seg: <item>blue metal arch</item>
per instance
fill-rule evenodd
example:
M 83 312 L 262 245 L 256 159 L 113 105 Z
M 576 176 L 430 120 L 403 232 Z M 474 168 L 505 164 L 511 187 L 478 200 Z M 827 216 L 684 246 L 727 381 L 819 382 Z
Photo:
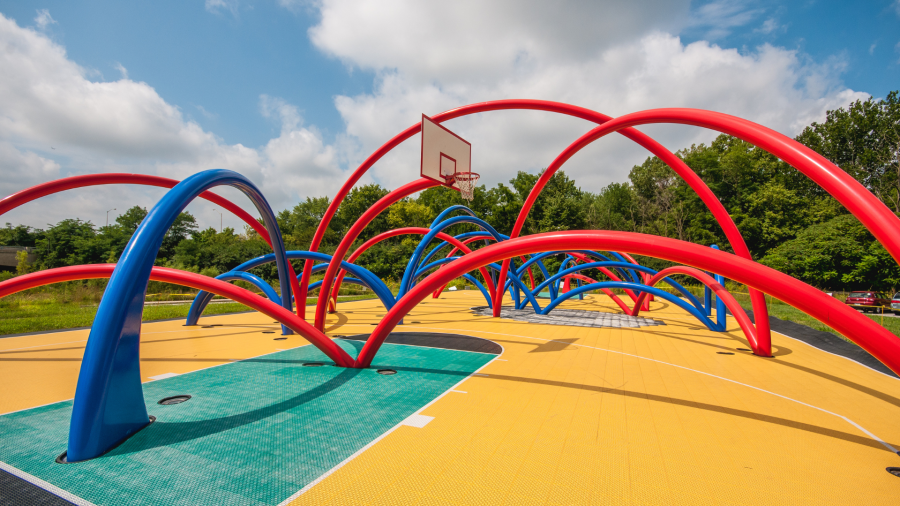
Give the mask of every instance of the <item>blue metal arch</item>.
M 341 267 L 362 281 L 367 287 L 371 289 L 382 302 L 386 309 L 390 309 L 395 303 L 395 299 L 386 285 L 375 275 L 363 267 L 342 260 Z M 196 296 L 189 311 L 185 324 L 189 326 L 197 324 L 199 318 L 213 296 L 210 292 L 200 291 Z M 301 251 L 286 251 L 287 259 L 300 259 L 326 262 L 315 266 L 314 269 L 324 269 L 331 258 L 331 255 L 317 252 Z M 268 254 L 247 261 L 234 268 L 231 272 L 242 272 L 274 261 L 274 254 Z
M 599 267 L 612 267 L 626 265 L 631 269 L 654 275 L 658 272 L 651 268 L 634 264 L 627 262 L 592 262 L 590 263 L 577 265 L 562 271 L 542 283 L 535 288 L 535 293 L 539 293 L 543 287 L 566 275 L 583 270 Z M 681 292 L 698 310 L 704 310 L 703 305 L 697 298 L 681 285 L 670 278 L 668 277 L 662 279 Z M 648 292 L 647 285 L 640 283 L 631 283 L 639 287 L 633 291 L 643 291 Z
M 249 179 L 233 171 L 217 169 L 194 174 L 173 187 L 150 211 L 129 240 L 110 278 L 96 315 L 86 347 L 77 383 L 70 426 L 67 454 L 67 461 L 78 461 L 97 457 L 149 423 L 149 418 L 143 396 L 140 373 L 139 348 L 142 311 L 150 273 L 166 232 L 185 207 L 201 193 L 214 186 L 228 185 L 237 188 L 250 198 L 262 216 L 271 239 L 282 288 L 282 306 L 291 310 L 291 294 L 287 274 L 287 259 L 275 216 L 262 194 Z
M 548 314 L 562 302 L 576 295 L 589 291 L 604 288 L 626 288 L 634 290 L 640 289 L 672 303 L 682 308 L 698 319 L 712 331 L 721 332 L 726 330 L 710 320 L 703 311 L 685 302 L 678 297 L 662 290 L 637 283 L 609 281 L 593 283 L 579 287 L 563 294 L 552 302 L 540 313 L 545 315 Z
M 430 242 L 444 229 L 450 226 L 460 223 L 470 223 L 481 227 L 490 233 L 498 242 L 502 240 L 502 236 L 491 226 L 479 218 L 472 216 L 457 216 L 443 221 L 433 226 L 429 232 L 421 239 L 406 268 L 404 274 L 399 290 L 398 297 L 402 297 L 412 286 L 412 277 L 418 266 L 425 249 Z M 451 206 L 449 210 L 458 206 Z
M 540 307 L 534 296 L 519 278 L 511 277 L 504 289 L 509 289 L 514 300 L 518 298 L 518 290 L 521 290 L 526 296 L 526 302 L 531 302 L 536 313 L 540 311 Z M 433 262 L 419 269 L 414 276 L 414 281 L 425 275 L 427 270 L 433 268 L 460 258 L 456 256 L 454 257 L 447 257 Z M 501 270 L 501 265 L 494 263 L 483 266 L 498 272 Z M 492 306 L 490 299 L 488 299 L 488 305 Z M 517 290 L 516 292 L 512 292 L 513 287 Z M 476 279 L 470 275 L 467 274 L 472 279 Z M 487 290 L 481 290 L 486 294 Z

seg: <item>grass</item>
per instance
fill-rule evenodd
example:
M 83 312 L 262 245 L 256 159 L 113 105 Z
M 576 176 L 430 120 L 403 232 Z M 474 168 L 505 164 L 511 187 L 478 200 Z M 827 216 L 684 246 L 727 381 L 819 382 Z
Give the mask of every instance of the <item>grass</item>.
M 96 303 L 83 304 L 86 301 L 62 300 L 47 293 L 10 297 L 0 300 L 0 336 L 4 335 L 85 327 L 91 326 L 98 307 Z M 186 317 L 191 304 L 172 304 L 170 305 L 148 305 L 144 307 L 142 321 L 151 321 Z M 243 312 L 251 310 L 242 304 L 231 302 L 212 303 L 204 310 L 203 315 L 211 315 Z M 374 295 L 340 297 L 340 301 L 371 299 Z
M 848 342 L 852 342 L 837 331 L 803 312 L 770 296 L 766 296 L 767 307 L 770 315 L 783 320 L 790 321 L 810 327 L 816 330 L 832 333 Z M 886 317 L 882 318 L 881 314 L 867 313 L 862 313 L 900 338 L 900 318 Z M 749 294 L 740 291 L 747 289 L 743 287 L 736 287 L 729 284 L 728 289 L 745 310 L 752 310 Z M 688 290 L 703 301 L 703 287 L 688 286 Z M 668 287 L 658 285 L 657 287 L 672 293 L 677 293 Z M 841 300 L 846 297 L 846 293 L 836 293 L 835 297 Z

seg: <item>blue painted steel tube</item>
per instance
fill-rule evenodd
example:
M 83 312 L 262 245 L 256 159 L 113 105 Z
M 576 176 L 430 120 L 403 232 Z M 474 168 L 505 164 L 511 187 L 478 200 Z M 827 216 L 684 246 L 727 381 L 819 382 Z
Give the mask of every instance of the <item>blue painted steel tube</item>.
M 566 269 L 546 280 L 535 288 L 534 293 L 539 293 L 541 289 L 568 274 L 598 267 L 613 267 L 627 265 L 632 269 L 654 275 L 658 272 L 653 269 L 628 262 L 592 262 L 574 266 L 568 269 Z M 703 310 L 703 307 L 699 300 L 684 287 L 667 276 L 664 280 L 684 295 L 686 299 L 690 300 L 692 305 L 699 310 Z M 630 282 L 629 288 L 636 286 L 633 290 L 637 292 L 644 291 L 648 291 L 647 286 L 642 283 L 636 283 Z
M 68 461 L 79 461 L 97 457 L 148 424 L 149 419 L 142 392 L 139 358 L 141 318 L 149 276 L 165 234 L 173 222 L 188 204 L 201 193 L 215 186 L 228 185 L 240 190 L 250 198 L 262 216 L 272 241 L 282 287 L 282 305 L 291 310 L 291 295 L 283 243 L 274 214 L 259 190 L 245 177 L 233 171 L 217 169 L 192 175 L 175 186 L 152 208 L 128 242 L 110 278 L 92 326 L 78 378 L 73 406 L 66 457 Z
M 395 300 L 393 295 L 384 283 L 370 271 L 358 265 L 343 261 L 341 265 L 343 269 L 360 279 L 371 289 L 382 302 L 387 310 L 394 306 Z M 212 296 L 212 294 L 201 290 L 194 299 L 185 324 L 189 326 L 195 325 Z M 289 251 L 285 253 L 289 259 L 297 259 L 321 261 L 326 263 L 316 265 L 313 269 L 324 269 L 332 256 L 327 254 L 316 252 L 302 251 Z M 234 268 L 231 272 L 244 271 L 272 262 L 275 258 L 273 254 L 268 254 L 247 261 Z
M 717 296 L 716 299 L 716 314 L 717 324 L 721 327 L 723 331 L 727 328 L 726 324 L 727 320 L 727 310 L 726 306 L 724 302 L 721 298 Z M 725 285 L 725 279 L 722 275 L 715 274 L 715 280 L 724 287 Z
M 721 327 L 723 331 L 727 328 L 726 324 L 727 320 L 727 311 L 724 303 L 720 297 L 716 296 L 716 316 L 717 324 Z M 718 274 L 714 274 L 715 280 L 724 287 L 725 285 L 725 278 Z M 717 250 L 721 249 L 717 245 L 714 244 L 710 247 Z
M 459 241 L 472 237 L 491 237 L 489 233 L 484 231 L 476 231 L 472 232 L 466 232 L 453 237 Z M 450 244 L 446 241 L 443 241 L 424 255 L 420 262 L 421 263 L 426 263 L 441 249 Z M 507 238 L 507 236 L 503 236 L 501 237 Z
M 512 286 L 516 286 L 526 295 L 528 302 L 531 302 L 536 313 L 540 311 L 540 307 L 533 295 L 520 279 L 511 276 L 508 280 L 504 288 L 511 290 L 511 294 L 515 299 L 516 295 L 512 290 Z M 454 261 L 460 257 L 455 256 L 453 257 L 448 257 L 432 262 L 428 265 L 421 268 L 417 272 L 415 276 L 414 281 L 425 275 L 429 269 Z M 484 266 L 495 272 L 499 272 L 501 268 L 500 264 L 492 263 Z
M 479 218 L 472 216 L 457 216 L 443 221 L 433 226 L 428 234 L 421 239 L 407 266 L 399 289 L 398 298 L 401 297 L 411 288 L 413 275 L 418 269 L 418 265 L 426 247 L 442 230 L 453 225 L 461 223 L 467 223 L 474 224 L 482 228 L 488 232 L 499 242 L 503 239 L 498 232 L 491 226 Z M 451 209 L 465 206 L 450 206 L 442 215 Z
M 685 302 L 678 297 L 674 295 L 659 289 L 631 282 L 623 282 L 609 281 L 588 284 L 577 288 L 563 294 L 558 298 L 554 300 L 546 307 L 541 312 L 541 314 L 548 314 L 562 302 L 576 295 L 589 291 L 604 288 L 619 288 L 636 289 L 640 286 L 642 290 L 668 301 L 680 307 L 698 319 L 712 331 L 723 331 L 717 324 L 713 323 L 701 310 Z

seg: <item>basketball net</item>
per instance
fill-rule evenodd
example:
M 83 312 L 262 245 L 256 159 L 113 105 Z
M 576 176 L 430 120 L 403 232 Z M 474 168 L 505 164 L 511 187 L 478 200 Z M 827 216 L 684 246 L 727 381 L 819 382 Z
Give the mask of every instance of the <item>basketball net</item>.
M 460 172 L 455 174 L 453 178 L 457 185 L 463 198 L 469 203 L 471 203 L 474 197 L 474 189 L 480 177 L 479 173 L 469 172 Z

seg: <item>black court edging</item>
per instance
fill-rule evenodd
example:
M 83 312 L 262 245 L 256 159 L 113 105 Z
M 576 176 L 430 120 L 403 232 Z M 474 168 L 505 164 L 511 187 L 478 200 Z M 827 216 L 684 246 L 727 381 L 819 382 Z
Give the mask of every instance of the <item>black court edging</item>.
M 70 506 L 74 503 L 72 503 L 46 490 L 0 468 L 0 505 L 45 506 Z
M 897 374 L 860 347 L 841 338 L 829 332 L 820 331 L 799 323 L 783 320 L 773 316 L 769 316 L 770 328 L 786 336 L 808 344 L 823 351 L 849 359 L 876 371 L 892 377 L 900 379 Z M 746 312 L 751 321 L 755 323 L 753 311 L 747 310 Z
M 414 332 L 391 332 L 384 342 L 392 344 L 398 344 L 463 351 L 467 351 L 497 355 L 501 355 L 503 350 L 502 346 L 490 340 L 465 335 L 438 333 Z M 360 334 L 340 337 L 345 340 L 366 341 L 372 336 L 369 334 Z

